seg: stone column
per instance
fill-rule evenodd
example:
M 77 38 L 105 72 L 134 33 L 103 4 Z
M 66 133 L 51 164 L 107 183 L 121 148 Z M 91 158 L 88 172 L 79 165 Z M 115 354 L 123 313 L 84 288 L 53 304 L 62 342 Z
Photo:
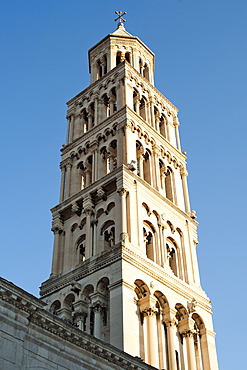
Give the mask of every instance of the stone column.
M 150 101 L 150 111 L 151 123 L 152 127 L 155 127 L 155 122 L 154 111 L 153 100 L 150 96 L 149 103 Z
M 66 167 L 63 165 L 60 166 L 62 173 L 61 171 L 61 176 L 60 193 L 60 203 L 64 200 L 65 190 L 65 185 L 66 171 Z
M 147 330 L 146 341 L 147 349 L 146 347 L 147 357 L 145 353 L 145 359 L 147 363 L 159 369 L 158 343 L 158 336 L 156 319 L 156 315 L 158 311 L 156 307 L 156 299 L 152 297 L 144 297 L 139 300 L 140 312 L 142 312 L 144 316 L 144 320 L 146 320 L 146 326 Z
M 114 104 L 115 102 L 113 98 L 111 98 L 109 99 L 110 111 L 110 117 L 114 112 Z
M 95 94 L 94 99 L 94 125 L 95 127 L 98 123 L 98 94 Z
M 184 194 L 185 210 L 186 213 L 190 213 L 190 205 L 189 194 L 188 190 L 187 181 L 188 172 L 183 166 L 181 169 L 180 167 L 180 172 L 182 180 L 183 192 Z
M 60 214 L 55 214 L 57 215 L 53 215 L 52 227 L 51 231 L 52 230 L 54 234 L 54 244 L 53 251 L 52 266 L 51 277 L 54 276 L 56 276 L 59 272 L 59 260 L 61 256 L 60 255 L 59 246 L 60 248 L 60 234 L 62 233 L 63 229 L 63 225 L 62 221 L 60 217 Z
M 155 145 L 153 147 L 153 152 L 154 170 L 154 186 L 158 189 L 156 190 L 160 190 L 161 185 L 160 178 L 159 158 L 160 152 L 159 148 Z
M 179 123 L 177 122 L 174 123 L 175 131 L 177 145 L 177 149 L 180 151 L 181 151 L 181 147 L 180 140 L 179 131 L 178 126 L 179 128 Z
M 144 179 L 143 163 L 144 159 L 143 154 L 141 154 L 138 159 L 139 165 L 139 174 L 140 178 Z
M 101 332 L 102 314 L 102 308 L 100 304 L 98 303 L 93 307 L 94 315 L 94 336 L 99 339 L 101 339 Z
M 92 113 L 88 113 L 88 130 L 92 129 Z
M 124 163 L 124 142 L 123 138 L 124 138 L 123 128 L 122 124 L 119 124 L 117 127 L 117 165 L 118 167 L 123 165 Z
M 196 370 L 196 364 L 195 353 L 194 344 L 194 340 L 193 335 L 194 337 L 194 331 L 192 330 L 188 330 L 184 332 L 181 334 L 185 337 L 187 350 L 188 370 Z
M 69 136 L 69 142 L 71 143 L 73 141 L 74 137 L 74 129 L 75 117 L 74 112 L 72 115 L 71 113 L 70 120 L 70 125 L 69 129 L 70 127 Z
M 86 188 L 89 184 L 90 186 L 90 179 L 91 169 L 87 168 L 86 167 L 85 173 L 86 171 L 86 181 L 85 186 Z
M 120 241 L 124 242 L 127 241 L 128 241 L 127 224 L 127 220 L 126 213 L 127 213 L 126 206 L 126 196 L 128 193 L 127 189 L 123 187 L 119 190 L 118 191 L 119 196 L 120 194 L 121 200 L 121 206 L 120 204 L 121 210 L 121 226 Z
M 117 109 L 120 110 L 123 106 L 124 105 L 123 102 L 123 86 L 122 79 L 120 79 L 116 89 L 117 101 Z
M 67 175 L 66 182 L 66 198 L 69 198 L 70 197 L 70 193 L 71 179 L 71 171 L 72 165 L 71 161 L 67 164 L 66 169 L 67 169 L 66 173 L 67 171 L 66 177 Z
M 83 202 L 84 209 L 83 210 L 86 215 L 86 242 L 85 255 L 85 259 L 92 257 L 92 252 L 91 233 L 91 216 L 93 212 L 93 208 L 91 200 L 91 196 L 90 195 L 86 197 Z
M 158 262 L 162 267 L 164 266 L 164 262 L 163 243 L 162 226 L 159 222 L 158 224 L 159 234 L 159 246 L 158 251 L 159 249 L 158 260 L 160 262 Z
M 166 324 L 167 330 L 168 351 L 169 367 L 170 370 L 177 370 L 176 357 L 175 352 L 176 330 L 176 320 L 174 319 L 167 320 L 164 320 Z M 189 370 L 191 370 L 190 367 Z

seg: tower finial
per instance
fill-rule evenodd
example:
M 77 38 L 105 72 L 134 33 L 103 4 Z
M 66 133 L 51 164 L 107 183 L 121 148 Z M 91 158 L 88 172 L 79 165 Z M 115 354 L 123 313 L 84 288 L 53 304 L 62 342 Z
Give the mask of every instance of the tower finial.
M 126 13 L 127 15 L 127 12 L 117 11 L 115 11 L 115 15 L 116 13 L 118 17 L 115 19 L 114 20 L 114 21 L 118 21 L 119 19 L 118 26 L 118 27 L 121 26 L 123 26 L 123 22 L 127 22 L 126 21 L 123 17 Z

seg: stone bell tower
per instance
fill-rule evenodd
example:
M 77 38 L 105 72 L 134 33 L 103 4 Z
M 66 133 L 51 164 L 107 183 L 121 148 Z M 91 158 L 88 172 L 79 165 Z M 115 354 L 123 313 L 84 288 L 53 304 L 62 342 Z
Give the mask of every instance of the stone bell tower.
M 90 85 L 68 102 L 67 118 L 68 122 L 66 143 L 62 149 L 60 202 L 52 210 L 53 219 L 54 245 L 51 276 L 41 287 L 41 297 L 51 312 L 76 325 L 82 330 L 131 354 L 160 369 L 173 370 L 218 370 L 210 300 L 201 288 L 196 251 L 197 241 L 197 224 L 195 212 L 191 211 L 187 185 L 186 157 L 181 151 L 179 132 L 178 109 L 154 87 L 154 53 L 138 38 L 125 31 L 122 16 L 115 32 L 108 35 L 89 50 Z

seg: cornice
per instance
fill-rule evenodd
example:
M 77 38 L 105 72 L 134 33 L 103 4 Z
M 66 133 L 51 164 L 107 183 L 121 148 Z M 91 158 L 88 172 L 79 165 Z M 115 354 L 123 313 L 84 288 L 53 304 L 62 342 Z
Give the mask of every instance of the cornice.
M 116 262 L 121 260 L 121 249 L 117 247 L 115 248 L 97 255 L 97 256 L 91 258 L 72 270 L 61 275 L 56 276 L 49 279 L 43 283 L 42 282 L 40 293 L 41 297 L 46 297 L 46 296 L 71 284 L 72 281 L 76 280 L 76 281 L 80 280 L 89 275 L 95 272 Z
M 43 298 L 71 284 L 74 280 L 78 281 L 91 274 L 115 263 L 118 261 L 124 261 L 130 264 L 134 267 L 148 275 L 153 279 L 159 282 L 168 288 L 189 301 L 194 298 L 198 301 L 198 306 L 212 314 L 210 301 L 205 292 L 199 287 L 193 287 L 182 280 L 166 272 L 165 269 L 153 262 L 138 255 L 130 249 L 131 243 L 124 244 L 119 242 L 112 250 L 102 253 L 97 256 L 92 258 L 76 268 L 60 276 L 54 277 L 44 282 L 41 287 L 41 297 Z M 124 285 L 130 289 L 133 289 L 133 286 L 124 280 L 120 280 L 111 284 L 112 290 L 120 284 Z
M 96 191 L 96 190 L 105 186 L 112 181 L 118 178 L 122 172 L 122 167 L 124 166 L 121 166 L 109 173 L 104 176 L 91 184 L 84 189 L 81 190 L 67 199 L 55 206 L 49 210 L 53 213 L 62 212 L 67 209 L 67 208 L 72 206 L 72 203 L 74 203 L 81 200 L 87 196 L 88 195 Z
M 26 305 L 20 305 L 20 302 L 29 302 L 28 314 L 29 314 L 27 318 L 30 323 L 40 328 L 49 335 L 56 336 L 59 341 L 62 339 L 67 342 L 85 350 L 92 355 L 105 360 L 111 364 L 114 364 L 124 369 L 146 370 L 151 369 L 155 370 L 155 368 L 142 362 L 136 358 L 130 355 L 107 343 L 102 341 L 83 331 L 71 325 L 54 315 L 43 309 L 45 304 L 41 301 L 15 285 L 1 278 L 0 281 L 0 300 L 6 301 L 10 306 L 17 307 L 21 311 L 27 312 Z
M 199 288 L 193 289 L 191 285 L 188 284 L 182 280 L 165 272 L 164 268 L 163 268 L 150 260 L 144 258 L 138 255 L 130 249 L 126 245 L 122 247 L 122 259 L 142 271 L 168 288 L 173 290 L 179 295 L 185 298 L 190 301 L 192 298 L 196 298 L 199 306 L 210 313 L 212 313 L 210 301 L 205 292 L 200 288 Z M 199 294 L 199 289 L 202 291 Z

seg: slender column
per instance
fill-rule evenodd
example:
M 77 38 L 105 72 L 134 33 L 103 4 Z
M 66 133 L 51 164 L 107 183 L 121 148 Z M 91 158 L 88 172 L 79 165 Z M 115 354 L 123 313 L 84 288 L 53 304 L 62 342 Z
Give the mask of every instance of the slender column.
M 160 176 L 161 178 L 160 183 L 161 181 L 161 186 L 163 195 L 166 197 L 165 181 L 165 171 L 161 169 L 161 171 L 162 171 Z
M 121 188 L 118 192 L 121 198 L 121 226 L 120 241 L 128 241 L 127 225 L 127 221 L 126 214 L 127 213 L 126 208 L 126 196 L 128 192 L 126 188 Z
M 86 173 L 86 182 L 85 186 L 86 188 L 89 184 L 90 186 L 90 175 L 91 171 L 88 167 L 85 171 Z
M 97 114 L 98 120 L 98 124 L 102 122 L 103 120 L 103 111 L 104 107 L 103 106 L 104 104 L 102 99 L 100 97 L 98 100 L 98 109 Z
M 91 216 L 93 212 L 93 209 L 91 200 L 91 196 L 90 195 L 84 199 L 84 212 L 86 215 L 86 239 L 85 258 L 87 259 L 91 257 L 92 257 L 92 252 L 91 233 Z
M 114 105 L 115 101 L 111 98 L 109 99 L 110 111 L 110 117 L 114 112 Z
M 96 126 L 98 123 L 98 94 L 95 94 L 94 103 L 94 125 Z
M 52 267 L 51 276 L 54 276 L 58 274 L 59 262 L 59 253 L 60 235 L 63 230 L 63 224 L 59 214 L 57 214 L 53 216 L 52 227 L 51 231 L 52 230 L 54 234 L 54 245 L 53 250 Z
M 135 103 L 136 107 L 136 114 L 139 115 L 140 115 L 140 100 L 138 99 L 137 98 Z
M 153 153 L 154 167 L 155 171 L 154 172 L 154 186 L 158 189 L 156 190 L 160 190 L 161 185 L 160 178 L 159 158 L 160 152 L 159 148 L 157 146 L 153 146 Z
M 159 234 L 159 263 L 163 268 L 164 264 L 164 249 L 163 232 L 163 226 L 159 223 L 158 222 Z
M 72 163 L 68 163 L 67 168 L 66 166 L 67 172 L 66 170 L 67 174 L 65 175 L 67 175 L 66 188 L 66 198 L 69 198 L 70 194 L 71 177 L 71 173 Z
M 67 146 L 70 142 L 70 130 L 71 120 L 71 116 L 67 116 L 66 119 L 67 117 L 67 127 L 66 140 L 66 144 Z
M 139 174 L 140 178 L 144 179 L 143 163 L 143 162 L 144 161 L 143 154 L 141 154 L 138 159 L 139 163 Z
M 122 80 L 120 80 L 118 84 L 116 89 L 117 101 L 117 108 L 118 110 L 122 108 L 123 106 L 123 90 L 122 92 L 123 87 Z
M 168 350 L 169 365 L 169 370 L 177 370 L 176 359 L 175 352 L 175 348 L 176 332 L 175 334 L 176 326 L 176 320 L 174 319 L 172 320 L 165 320 L 166 325 L 167 329 Z M 189 370 L 191 370 L 190 367 Z
M 181 150 L 181 146 L 179 132 L 178 126 L 179 128 L 179 123 L 177 122 L 174 123 L 175 128 L 175 132 L 177 145 L 177 148 L 180 152 Z
M 60 203 L 64 200 L 65 186 L 65 179 L 66 173 L 65 175 L 66 170 L 65 166 L 62 166 L 60 167 L 62 172 L 61 173 L 61 177 L 60 192 Z
M 153 128 L 155 125 L 154 109 L 153 102 L 152 98 L 150 98 L 150 110 L 151 124 Z
M 90 113 L 88 113 L 88 130 L 92 129 L 92 114 Z
M 194 345 L 194 340 L 193 335 L 194 337 L 194 331 L 190 330 L 188 330 L 182 334 L 185 337 L 186 341 L 187 352 L 188 368 L 190 370 L 196 370 L 196 363 Z
M 128 163 L 130 163 L 132 158 L 130 157 L 131 153 L 130 146 L 131 145 L 130 140 L 130 127 L 127 122 L 125 129 L 125 151 L 126 155 L 125 162 L 126 160 L 125 164 Z
M 102 308 L 100 304 L 98 303 L 93 307 L 94 313 L 94 336 L 99 339 L 101 339 L 101 330 L 102 312 Z
M 183 166 L 180 170 L 180 172 L 182 179 L 182 183 L 184 196 L 185 208 L 186 213 L 189 213 L 190 211 L 190 205 L 189 194 L 188 190 L 187 181 L 188 172 Z
M 123 138 L 124 136 L 123 131 L 123 127 L 120 125 L 118 125 L 117 128 L 117 163 L 118 167 L 124 164 L 124 142 Z
M 144 297 L 139 300 L 140 311 L 144 314 L 144 319 L 146 320 L 147 336 L 146 334 L 147 356 L 147 363 L 157 368 L 159 368 L 158 344 L 158 336 L 156 320 L 156 315 L 158 311 L 158 310 L 155 305 L 156 305 L 156 300 L 152 297 Z
M 74 137 L 74 122 L 75 118 L 74 114 L 72 114 L 70 120 L 70 127 L 69 138 L 69 142 L 72 142 Z

